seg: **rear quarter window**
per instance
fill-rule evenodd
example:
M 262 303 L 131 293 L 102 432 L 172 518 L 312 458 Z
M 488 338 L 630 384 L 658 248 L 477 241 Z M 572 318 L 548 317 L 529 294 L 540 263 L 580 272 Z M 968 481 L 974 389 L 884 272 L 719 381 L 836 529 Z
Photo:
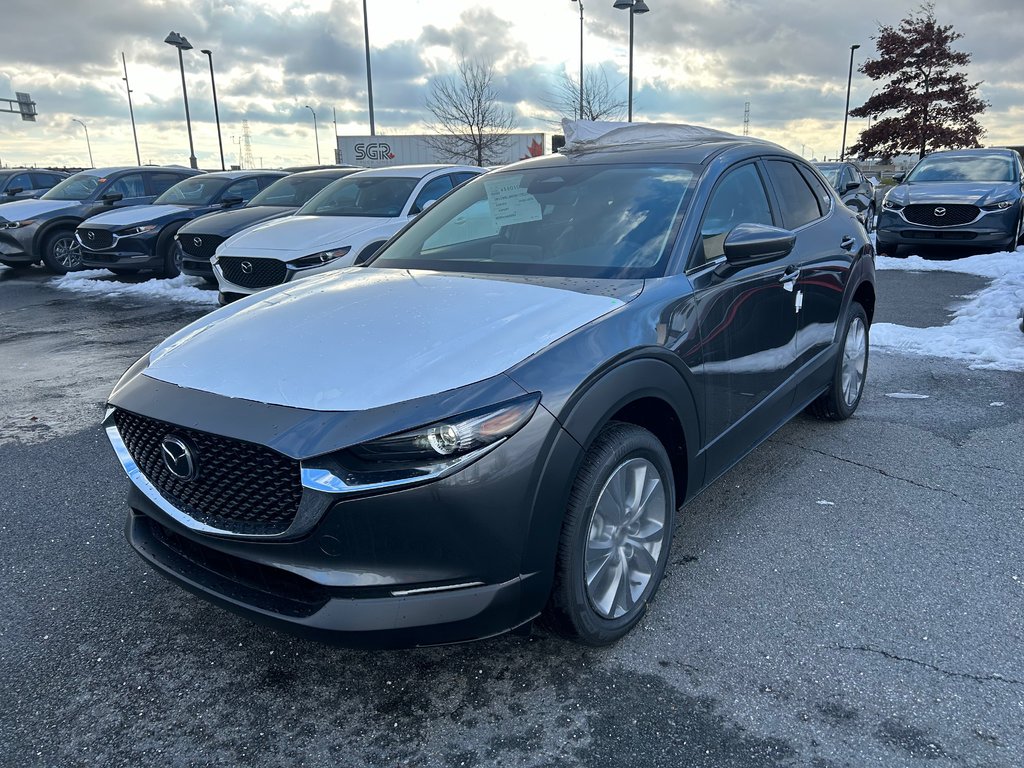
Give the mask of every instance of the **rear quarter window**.
M 817 197 L 794 163 L 780 160 L 768 160 L 766 164 L 771 181 L 779 200 L 784 226 L 789 229 L 796 229 L 812 222 L 821 217 L 822 212 L 819 206 Z

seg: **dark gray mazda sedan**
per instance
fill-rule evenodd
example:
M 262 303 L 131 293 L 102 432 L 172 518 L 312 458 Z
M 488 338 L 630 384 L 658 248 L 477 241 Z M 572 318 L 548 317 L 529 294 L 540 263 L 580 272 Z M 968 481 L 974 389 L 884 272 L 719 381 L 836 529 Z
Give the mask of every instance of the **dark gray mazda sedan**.
M 267 623 L 344 644 L 383 646 L 454 642 L 495 635 L 544 617 L 549 625 L 589 645 L 611 644 L 642 619 L 667 567 L 677 509 L 803 409 L 833 421 L 848 418 L 858 407 L 867 373 L 869 329 L 875 304 L 873 251 L 863 227 L 810 165 L 776 145 L 708 131 L 637 125 L 569 144 L 568 152 L 511 165 L 468 182 L 419 215 L 366 265 L 324 274 L 247 297 L 179 331 L 129 368 L 111 394 L 104 426 L 130 481 L 128 540 L 160 573 L 208 600 Z

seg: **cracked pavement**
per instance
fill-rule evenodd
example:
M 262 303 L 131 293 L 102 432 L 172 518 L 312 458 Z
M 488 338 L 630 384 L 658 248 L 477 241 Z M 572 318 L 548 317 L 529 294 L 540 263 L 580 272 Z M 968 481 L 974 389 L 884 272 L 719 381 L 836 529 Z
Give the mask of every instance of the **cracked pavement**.
M 1024 763 L 1024 448 L 1022 374 L 972 370 L 951 361 L 872 353 L 866 396 L 855 418 L 838 426 L 799 416 L 682 511 L 666 580 L 642 625 L 614 648 L 580 648 L 541 632 L 454 647 L 378 653 L 337 649 L 279 634 L 206 604 L 155 575 L 131 551 L 122 536 L 126 482 L 98 425 L 103 398 L 120 373 L 155 342 L 206 310 L 197 307 L 60 294 L 38 269 L 18 279 L 0 267 L 0 372 L 7 397 L 0 407 L 0 672 L 5 682 L 0 718 L 0 766 L 443 766 L 658 766 L 714 768 L 959 766 L 1017 768 Z M 915 314 L 939 323 L 956 298 L 979 287 L 977 279 L 946 274 L 880 273 L 878 319 L 901 323 Z M 896 399 L 886 393 L 917 393 L 926 399 Z

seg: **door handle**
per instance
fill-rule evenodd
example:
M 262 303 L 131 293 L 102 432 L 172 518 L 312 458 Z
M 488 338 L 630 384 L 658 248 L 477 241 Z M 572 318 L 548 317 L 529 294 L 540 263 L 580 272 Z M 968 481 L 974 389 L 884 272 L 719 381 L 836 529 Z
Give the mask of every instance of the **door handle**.
M 799 278 L 800 272 L 800 268 L 793 266 L 787 266 L 783 274 L 779 279 L 779 283 L 787 283 L 794 282 Z
M 851 250 L 855 246 L 856 240 L 851 236 L 844 236 L 840 242 L 840 246 L 845 250 Z

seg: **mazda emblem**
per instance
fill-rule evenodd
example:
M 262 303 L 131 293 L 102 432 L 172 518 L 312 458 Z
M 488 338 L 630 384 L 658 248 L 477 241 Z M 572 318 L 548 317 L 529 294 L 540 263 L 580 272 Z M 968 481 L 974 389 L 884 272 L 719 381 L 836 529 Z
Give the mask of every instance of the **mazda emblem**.
M 202 245 L 202 239 L 199 237 L 194 237 L 193 240 L 193 244 L 197 247 L 201 247 Z
M 96 236 L 94 231 L 89 231 L 87 234 L 87 238 L 91 241 L 95 240 Z
M 253 270 L 253 264 L 249 261 L 241 261 L 240 267 L 242 272 L 247 275 L 252 274 Z
M 933 213 L 935 217 L 941 217 L 945 216 L 946 212 L 946 207 L 935 207 Z
M 179 479 L 189 481 L 195 479 L 197 471 L 193 450 L 181 439 L 172 435 L 166 435 L 161 443 L 161 451 L 164 464 L 170 473 Z

